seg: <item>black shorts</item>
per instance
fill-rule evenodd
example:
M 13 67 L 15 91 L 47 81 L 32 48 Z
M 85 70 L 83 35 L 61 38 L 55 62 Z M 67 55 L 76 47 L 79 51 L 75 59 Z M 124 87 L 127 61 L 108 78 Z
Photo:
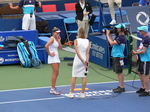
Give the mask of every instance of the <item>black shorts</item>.
M 150 67 L 150 62 L 142 62 L 140 61 L 138 69 L 138 73 L 139 71 L 141 75 L 142 74 L 149 75 Z
M 112 58 L 113 64 L 113 71 L 117 74 L 124 72 L 123 71 L 123 67 L 120 63 L 120 60 L 124 60 L 122 58 L 118 57 L 114 57 Z

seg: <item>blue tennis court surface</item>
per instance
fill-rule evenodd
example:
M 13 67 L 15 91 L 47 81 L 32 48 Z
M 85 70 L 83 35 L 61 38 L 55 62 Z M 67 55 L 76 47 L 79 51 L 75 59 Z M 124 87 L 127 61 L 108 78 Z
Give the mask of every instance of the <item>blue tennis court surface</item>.
M 0 112 L 138 112 L 145 111 L 149 112 L 150 110 L 149 106 L 150 102 L 150 96 L 144 97 L 139 97 L 137 93 L 134 92 L 138 89 L 136 89 L 132 87 L 132 81 L 126 81 L 125 84 L 126 92 L 124 93 L 114 93 L 113 94 L 112 89 L 118 86 L 117 84 L 119 84 L 117 82 L 101 83 L 91 84 L 87 84 L 86 92 L 85 93 L 87 97 L 85 99 L 81 99 L 80 100 L 79 95 L 81 91 L 81 85 L 77 85 L 75 91 L 75 99 L 70 99 L 66 97 L 69 92 L 69 90 L 70 86 L 60 86 L 56 88 L 61 91 L 61 95 L 53 95 L 49 93 L 50 87 L 40 88 L 24 89 L 16 90 L 0 91 Z M 135 81 L 133 86 L 140 87 L 140 81 Z

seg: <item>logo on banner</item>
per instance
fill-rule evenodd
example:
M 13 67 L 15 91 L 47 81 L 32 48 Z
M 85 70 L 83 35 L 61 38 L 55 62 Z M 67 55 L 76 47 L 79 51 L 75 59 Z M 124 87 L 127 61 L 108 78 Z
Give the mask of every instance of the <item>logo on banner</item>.
M 4 61 L 4 58 L 2 57 L 0 57 L 0 63 L 1 65 Z
M 0 38 L 0 42 L 3 42 L 5 40 L 1 35 Z
M 144 12 L 139 12 L 136 17 L 137 22 L 142 25 L 147 25 L 148 24 L 150 20 L 149 19 L 149 15 Z M 145 21 L 141 21 L 140 17 L 143 16 L 145 17 Z

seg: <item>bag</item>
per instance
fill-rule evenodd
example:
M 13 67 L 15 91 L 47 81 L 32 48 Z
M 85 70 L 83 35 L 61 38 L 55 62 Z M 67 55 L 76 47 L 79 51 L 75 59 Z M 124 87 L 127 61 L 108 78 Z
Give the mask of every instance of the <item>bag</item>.
M 22 42 L 18 43 L 17 48 L 18 55 L 22 66 L 25 67 L 32 67 L 32 66 L 36 68 L 41 68 L 42 66 L 42 64 L 38 57 L 37 51 L 35 46 L 33 42 L 31 41 L 25 41 L 27 42 Z
M 96 15 L 92 14 L 91 18 L 90 18 L 89 23 L 91 26 L 94 22 L 96 17 Z
M 40 20 L 42 21 L 36 21 L 36 28 L 38 31 L 38 33 L 50 33 L 50 31 L 48 27 L 48 22 L 44 20 Z
M 21 42 L 25 42 L 27 40 L 25 39 L 21 36 L 8 36 L 4 44 L 4 48 L 16 48 L 18 43 Z

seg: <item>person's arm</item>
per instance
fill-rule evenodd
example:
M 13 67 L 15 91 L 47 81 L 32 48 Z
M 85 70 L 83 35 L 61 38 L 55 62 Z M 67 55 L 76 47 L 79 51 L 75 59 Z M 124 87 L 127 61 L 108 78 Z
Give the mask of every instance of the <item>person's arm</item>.
M 89 43 L 88 47 L 86 51 L 86 63 L 90 62 L 89 61 L 90 48 L 91 47 L 90 40 Z
M 89 2 L 88 1 L 89 10 L 88 11 L 90 15 L 93 11 L 91 6 Z
M 76 3 L 75 8 L 76 15 L 78 15 L 78 5 L 77 4 L 79 3 Z
M 88 2 L 84 5 L 88 5 L 88 12 L 84 13 L 84 17 L 85 16 L 92 13 L 93 11 L 91 6 L 89 2 Z
M 149 38 L 145 40 L 142 42 L 143 47 L 140 49 L 132 52 L 135 54 L 145 54 L 148 47 L 149 47 L 150 43 L 150 39 Z
M 41 8 L 42 6 L 42 4 L 39 0 L 38 5 L 39 3 L 38 7 Z
M 59 44 L 58 48 L 61 50 L 62 50 L 61 37 L 59 35 L 58 40 L 58 44 Z
M 112 34 L 110 34 L 110 30 L 106 30 L 106 36 L 110 45 L 117 45 L 118 44 L 116 40 L 115 42 L 112 38 Z
M 137 50 L 139 51 L 135 51 L 133 50 L 134 55 L 135 54 L 145 54 L 147 49 L 147 47 L 143 47 L 141 51 Z
M 20 8 L 17 4 L 17 6 L 13 6 L 13 4 L 11 3 L 9 3 L 9 7 L 12 9 L 16 9 L 16 10 Z
M 48 54 L 48 55 L 53 56 L 55 56 L 55 54 L 50 52 L 49 47 L 54 41 L 54 38 L 50 38 L 50 40 L 46 43 L 45 47 Z
M 84 60 L 83 59 L 79 52 L 78 48 L 77 44 L 78 45 L 77 39 L 75 40 L 74 41 L 74 46 L 76 53 L 80 60 L 84 63 L 86 61 Z

